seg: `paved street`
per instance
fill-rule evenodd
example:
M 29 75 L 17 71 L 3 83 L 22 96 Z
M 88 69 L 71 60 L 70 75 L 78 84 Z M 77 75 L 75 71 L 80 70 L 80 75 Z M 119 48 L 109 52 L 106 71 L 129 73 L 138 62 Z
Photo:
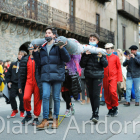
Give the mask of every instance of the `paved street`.
M 135 131 L 134 122 L 139 122 L 140 120 L 140 107 L 135 107 L 134 105 L 134 101 L 132 102 L 130 107 L 125 107 L 123 106 L 123 102 L 120 103 L 119 108 L 119 116 L 117 117 L 111 117 L 107 118 L 106 132 L 104 132 L 105 130 L 105 126 L 102 122 L 98 127 L 93 124 L 88 123 L 85 128 L 84 130 L 84 125 L 82 125 L 83 120 L 84 122 L 88 121 L 91 116 L 91 109 L 90 104 L 82 105 L 78 102 L 74 102 L 76 111 L 75 116 L 71 118 L 65 118 L 60 125 L 55 134 L 49 134 L 53 131 L 54 132 L 50 127 L 46 133 L 44 130 L 40 131 L 36 131 L 33 126 L 29 125 L 28 127 L 27 134 L 25 131 L 26 126 L 21 126 L 23 127 L 19 128 L 20 124 L 16 123 L 13 124 L 13 121 L 20 121 L 23 119 L 19 118 L 19 112 L 15 118 L 13 118 L 7 119 L 7 116 L 11 114 L 11 109 L 10 105 L 6 105 L 4 99 L 5 98 L 0 98 L 0 115 L 5 121 L 5 126 L 6 124 L 4 131 L 0 133 L 0 140 L 47 140 L 45 139 L 52 140 L 64 140 L 62 139 L 71 140 L 88 140 L 92 139 L 101 140 L 132 140 L 140 140 L 140 124 L 136 125 L 136 132 L 137 133 L 133 134 L 133 131 Z M 105 114 L 107 113 L 107 109 L 106 106 L 101 106 L 100 109 L 100 119 L 101 121 L 105 120 Z M 61 103 L 60 114 L 63 115 L 65 111 L 65 104 L 62 100 Z M 125 121 L 127 123 L 134 121 L 132 126 L 132 123 L 125 127 Z M 113 121 L 119 121 L 117 122 L 121 124 L 120 125 L 116 124 L 112 125 Z M 0 121 L 0 132 L 2 129 L 2 121 Z M 72 121 L 70 125 L 68 133 L 67 132 L 68 124 Z M 14 131 L 18 133 L 20 130 L 22 134 L 14 134 L 13 135 Z M 42 113 L 39 119 L 40 121 L 42 118 Z M 119 134 L 114 134 L 112 133 L 117 133 L 119 130 Z M 70 130 L 73 126 L 74 130 Z M 110 126 L 114 126 L 111 129 Z M 76 128 L 76 123 L 77 125 L 77 131 Z M 16 128 L 13 127 L 18 127 Z M 93 126 L 93 131 L 92 129 Z M 85 134 L 84 132 L 85 129 Z

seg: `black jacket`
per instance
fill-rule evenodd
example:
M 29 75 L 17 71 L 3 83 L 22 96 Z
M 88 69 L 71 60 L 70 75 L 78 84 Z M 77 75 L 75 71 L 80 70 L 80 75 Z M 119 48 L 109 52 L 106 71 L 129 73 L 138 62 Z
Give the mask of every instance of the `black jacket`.
M 29 56 L 24 56 L 21 60 L 20 64 L 19 75 L 19 82 L 18 87 L 22 89 L 23 92 L 26 84 L 27 76 L 27 64 Z M 43 92 L 42 87 L 41 76 L 40 71 L 37 65 L 35 65 L 35 75 L 36 81 L 40 91 L 40 99 L 42 99 L 42 94 Z
M 130 60 L 125 60 L 125 63 L 124 61 L 123 66 L 127 66 L 127 77 L 138 78 L 140 77 L 140 55 L 137 55 L 136 53 L 135 58 L 132 58 L 131 56 Z
M 106 56 L 102 56 L 100 59 L 97 55 L 98 54 L 92 54 L 86 55 L 85 52 L 82 56 L 80 63 L 80 65 L 82 68 L 86 68 L 85 69 L 84 73 L 85 77 L 90 78 L 103 78 L 104 76 L 104 68 L 108 66 L 108 62 L 106 58 Z
M 16 74 L 17 64 L 18 61 L 12 63 L 11 64 L 6 74 L 6 81 L 7 83 L 11 82 L 17 84 L 18 84 L 18 71 Z M 19 70 L 19 69 L 18 68 L 18 70 Z

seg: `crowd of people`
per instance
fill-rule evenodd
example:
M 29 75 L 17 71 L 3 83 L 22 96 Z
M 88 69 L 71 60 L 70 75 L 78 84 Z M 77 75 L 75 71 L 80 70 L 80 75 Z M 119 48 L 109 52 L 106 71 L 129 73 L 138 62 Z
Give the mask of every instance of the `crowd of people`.
M 139 88 L 140 84 L 140 56 L 138 52 L 137 53 L 138 47 L 133 44 L 130 48 L 130 53 L 127 49 L 124 53 L 121 49 L 114 50 L 114 45 L 111 43 L 106 43 L 104 47 L 108 55 L 104 55 L 101 53 L 93 54 L 88 50 L 82 54 L 72 55 L 71 56 L 65 47 L 66 44 L 61 43 L 60 44 L 61 40 L 57 41 L 57 30 L 53 28 L 47 28 L 45 32 L 45 37 L 46 43 L 36 47 L 30 43 L 28 50 L 29 50 L 29 55 L 24 51 L 19 51 L 16 62 L 12 62 L 12 63 L 8 60 L 4 62 L 0 60 L 0 91 L 3 91 L 6 87 L 8 90 L 9 98 L 4 94 L 7 103 L 10 103 L 12 110 L 11 117 L 15 117 L 18 112 L 18 108 L 16 100 L 16 96 L 18 96 L 20 103 L 19 105 L 20 115 L 23 119 L 21 123 L 23 124 L 33 122 L 32 125 L 36 125 L 36 129 L 44 129 L 48 128 L 50 124 L 50 120 L 54 120 L 53 121 L 51 128 L 54 129 L 58 128 L 58 119 L 60 107 L 60 93 L 62 93 L 62 97 L 66 103 L 66 110 L 64 114 L 67 118 L 75 114 L 75 109 L 74 104 L 71 99 L 72 97 L 76 100 L 78 100 L 78 96 L 80 93 L 80 101 L 81 105 L 88 103 L 91 103 L 91 107 L 92 109 L 90 121 L 97 123 L 99 120 L 99 105 L 106 105 L 108 110 L 107 117 L 112 116 L 110 117 L 118 116 L 118 106 L 122 96 L 126 93 L 126 102 L 123 106 L 130 106 L 130 102 L 131 96 L 132 85 L 134 85 L 135 97 L 135 106 L 139 106 L 140 90 Z M 89 37 L 89 45 L 93 46 L 98 48 L 98 44 L 100 39 L 99 35 L 96 33 L 92 33 Z M 34 99 L 34 118 L 32 122 L 31 106 L 31 99 L 33 93 Z M 40 123 L 38 119 L 41 112 L 41 105 L 43 109 L 43 119 Z M 100 93 L 102 90 L 102 101 L 100 101 Z M 87 102 L 85 100 L 85 93 L 87 96 Z M 54 102 L 54 108 L 52 111 L 53 105 Z

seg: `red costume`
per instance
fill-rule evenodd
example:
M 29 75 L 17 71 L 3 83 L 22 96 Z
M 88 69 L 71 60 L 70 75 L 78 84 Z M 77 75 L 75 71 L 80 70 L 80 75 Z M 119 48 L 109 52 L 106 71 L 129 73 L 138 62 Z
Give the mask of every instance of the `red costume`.
M 109 109 L 113 109 L 111 108 L 116 107 L 119 105 L 118 102 L 117 87 L 117 82 L 122 82 L 123 78 L 122 80 L 122 73 L 121 64 L 118 56 L 117 56 L 113 54 L 109 55 L 111 56 L 106 56 L 106 57 L 108 61 L 108 65 L 105 69 L 104 67 L 104 77 L 103 81 L 104 93 L 105 101 L 107 105 L 108 110 Z
M 35 116 L 39 116 L 41 111 L 41 108 L 42 100 L 40 100 L 40 92 L 38 87 L 37 84 L 35 76 L 35 61 L 33 60 L 29 57 L 28 59 L 27 66 L 27 77 L 26 84 L 24 92 L 24 107 L 25 111 L 31 111 L 31 97 L 33 92 L 34 96 L 34 114 Z

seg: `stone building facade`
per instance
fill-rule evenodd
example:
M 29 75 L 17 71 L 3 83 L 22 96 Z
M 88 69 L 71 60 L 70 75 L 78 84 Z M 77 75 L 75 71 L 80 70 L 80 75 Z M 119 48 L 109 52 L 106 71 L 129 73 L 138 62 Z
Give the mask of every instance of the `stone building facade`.
M 118 48 L 120 48 L 124 50 L 128 49 L 131 45 L 135 45 L 139 46 L 139 24 L 138 24 L 140 20 L 139 9 L 139 1 L 137 0 L 118 0 Z

